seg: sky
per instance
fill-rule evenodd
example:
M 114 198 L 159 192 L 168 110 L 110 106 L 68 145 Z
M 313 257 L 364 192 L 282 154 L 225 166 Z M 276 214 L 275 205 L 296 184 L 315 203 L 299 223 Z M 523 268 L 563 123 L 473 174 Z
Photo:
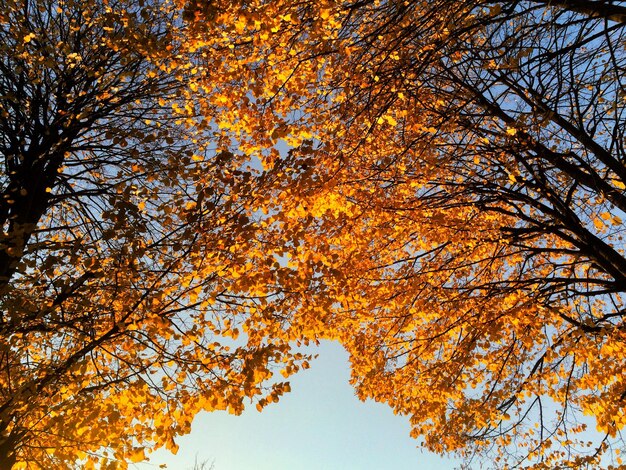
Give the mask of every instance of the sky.
M 283 396 L 279 402 L 267 407 L 260 413 L 252 406 L 239 417 L 224 412 L 202 413 L 194 420 L 191 434 L 177 439 L 180 448 L 176 457 L 166 451 L 158 451 L 150 456 L 150 462 L 130 466 L 136 470 L 158 469 L 160 464 L 167 464 L 168 470 L 191 470 L 195 460 L 213 465 L 216 470 L 453 470 L 458 462 L 431 454 L 418 447 L 418 441 L 410 438 L 408 418 L 395 415 L 386 405 L 369 401 L 364 403 L 357 399 L 349 382 L 348 355 L 338 343 L 324 342 L 318 349 L 319 358 L 311 362 L 311 368 L 290 377 L 292 392 Z

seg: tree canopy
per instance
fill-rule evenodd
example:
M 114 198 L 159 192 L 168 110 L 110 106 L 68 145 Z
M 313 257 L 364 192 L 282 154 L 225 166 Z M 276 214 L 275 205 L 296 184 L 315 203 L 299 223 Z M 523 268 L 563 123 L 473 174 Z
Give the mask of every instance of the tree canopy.
M 269 207 L 268 230 L 258 242 L 270 249 L 280 246 L 288 267 L 274 266 L 274 278 L 283 291 L 284 301 L 271 309 L 274 318 L 288 318 L 293 338 L 338 338 L 351 353 L 353 380 L 359 396 L 389 403 L 397 413 L 409 415 L 415 433 L 429 450 L 495 459 L 495 466 L 598 466 L 618 462 L 624 419 L 624 298 L 626 263 L 623 240 L 624 192 L 626 185 L 624 142 L 624 5 L 620 2 L 464 1 L 367 1 L 353 2 L 242 2 L 215 17 L 224 34 L 203 37 L 203 20 L 196 27 L 198 43 L 226 51 L 213 59 L 233 70 L 233 79 L 223 83 L 223 91 L 247 107 L 234 110 L 223 107 L 220 125 L 245 142 L 261 143 L 258 152 L 269 173 L 282 180 Z M 292 148 L 286 157 L 271 148 L 282 140 Z
M 240 413 L 244 396 L 275 400 L 289 385 L 276 381 L 261 388 L 271 362 L 291 364 L 303 358 L 284 358 L 285 345 L 259 337 L 238 343 L 235 315 L 243 308 L 229 285 L 246 271 L 246 244 L 254 230 L 243 209 L 255 199 L 245 161 L 214 149 L 207 120 L 194 110 L 187 97 L 201 93 L 190 78 L 199 72 L 192 54 L 184 49 L 174 25 L 181 25 L 183 12 L 167 2 L 103 1 L 9 0 L 0 8 L 0 148 L 4 164 L 0 182 L 0 220 L 2 225 L 0 261 L 2 310 L 0 324 L 0 467 L 8 468 L 125 468 L 128 462 L 144 459 L 144 450 L 163 446 L 175 452 L 173 437 L 189 431 L 192 416 L 200 410 L 225 409 Z
M 20 468 L 120 468 L 161 446 L 175 450 L 174 436 L 185 433 L 198 410 L 227 409 L 238 414 L 248 400 L 261 409 L 289 389 L 274 372 L 288 376 L 309 363 L 294 346 L 322 339 L 339 339 L 351 355 L 352 380 L 360 397 L 382 401 L 410 419 L 414 434 L 430 450 L 493 460 L 494 465 L 543 468 L 620 465 L 621 431 L 626 423 L 624 381 L 626 258 L 622 236 L 625 213 L 624 86 L 626 4 L 611 1 L 463 0 L 266 1 L 9 0 L 0 11 L 0 144 L 4 159 L 0 203 L 2 225 L 0 351 L 0 466 Z

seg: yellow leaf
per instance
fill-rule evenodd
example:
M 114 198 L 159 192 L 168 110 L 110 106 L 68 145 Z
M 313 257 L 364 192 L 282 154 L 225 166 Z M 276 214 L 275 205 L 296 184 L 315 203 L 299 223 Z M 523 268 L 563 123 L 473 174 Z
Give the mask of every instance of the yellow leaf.
M 145 460 L 145 453 L 143 448 L 139 448 L 141 449 L 134 450 L 129 457 L 130 461 L 134 463 L 136 463 Z
M 396 126 L 397 125 L 397 121 L 391 116 L 387 115 L 388 116 L 385 116 L 386 121 L 392 126 Z

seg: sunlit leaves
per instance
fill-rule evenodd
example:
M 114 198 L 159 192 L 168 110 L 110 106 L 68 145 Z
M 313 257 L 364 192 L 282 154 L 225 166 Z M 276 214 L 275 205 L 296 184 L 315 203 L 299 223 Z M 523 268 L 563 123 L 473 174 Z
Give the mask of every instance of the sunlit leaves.
M 248 288 L 255 278 L 264 280 L 281 301 L 261 303 L 246 323 L 291 340 L 339 338 L 352 354 L 354 382 L 361 397 L 377 399 L 410 416 L 414 431 L 432 451 L 456 451 L 465 456 L 497 448 L 496 465 L 599 465 L 608 445 L 585 437 L 584 414 L 595 416 L 600 431 L 616 437 L 621 425 L 621 350 L 624 282 L 623 211 L 623 102 L 620 97 L 623 25 L 594 19 L 596 14 L 563 2 L 553 7 L 527 2 L 289 2 L 251 2 L 225 5 L 212 23 L 192 22 L 188 29 L 198 51 L 204 50 L 213 70 L 222 70 L 219 92 L 208 99 L 224 138 L 241 143 L 239 151 L 258 158 L 266 171 L 258 221 L 264 230 L 257 240 L 263 254 L 248 257 L 252 267 L 239 287 Z M 222 35 L 206 32 L 214 25 Z M 603 14 L 612 19 L 611 5 Z
M 413 434 L 432 450 L 470 456 L 497 447 L 496 466 L 519 463 L 541 466 L 599 464 L 609 444 L 586 442 L 584 416 L 593 416 L 597 429 L 615 441 L 623 427 L 623 298 L 626 273 L 623 242 L 624 184 L 621 82 L 623 32 L 611 4 L 604 23 L 580 9 L 529 2 L 367 1 L 352 4 L 336 1 L 130 2 L 11 0 L 0 13 L 2 62 L 0 119 L 5 166 L 0 203 L 2 301 L 0 369 L 2 464 L 123 468 L 159 446 L 176 451 L 175 437 L 189 431 L 193 415 L 202 410 L 225 410 L 238 415 L 249 402 L 262 409 L 290 389 L 273 374 L 288 376 L 309 363 L 292 348 L 324 338 L 340 339 L 350 353 L 358 396 L 383 401 L 411 419 Z
M 217 151 L 222 134 L 214 135 L 206 83 L 194 77 L 205 75 L 202 56 L 189 50 L 180 36 L 183 12 L 167 2 L 28 1 L 10 2 L 2 10 L 1 142 L 5 163 L 0 214 L 3 225 L 1 351 L 0 393 L 2 410 L 0 466 L 10 468 L 13 462 L 29 468 L 126 468 L 128 462 L 142 460 L 152 448 L 164 447 L 176 451 L 175 436 L 189 432 L 193 416 L 201 410 L 226 409 L 238 415 L 247 401 L 276 401 L 289 387 L 282 383 L 267 383 L 274 365 L 295 370 L 304 357 L 290 356 L 284 339 L 270 338 L 246 319 L 246 312 L 258 309 L 270 291 L 263 276 L 246 276 L 256 229 L 252 207 L 259 207 L 258 183 L 248 155 Z

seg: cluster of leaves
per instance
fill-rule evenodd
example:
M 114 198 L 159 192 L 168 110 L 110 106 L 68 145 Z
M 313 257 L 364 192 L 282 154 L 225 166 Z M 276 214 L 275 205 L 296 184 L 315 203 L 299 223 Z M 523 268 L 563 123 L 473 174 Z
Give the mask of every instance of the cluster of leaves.
M 308 364 L 291 346 L 323 338 L 340 340 L 351 354 L 353 382 L 360 397 L 383 401 L 410 418 L 414 433 L 432 451 L 494 457 L 496 466 L 599 466 L 618 459 L 625 416 L 623 293 L 626 285 L 626 257 L 622 238 L 626 182 L 624 127 L 625 7 L 616 2 L 462 0 L 266 1 L 7 0 L 0 14 L 0 147 L 5 163 L 0 182 L 0 296 L 0 466 L 21 468 L 122 467 L 145 456 L 144 450 L 164 446 L 175 451 L 174 437 L 189 431 L 192 417 L 200 410 L 227 409 L 238 414 L 249 399 L 261 409 L 289 388 L 272 378 L 275 369 L 287 376 Z
M 208 34 L 206 21 L 198 20 L 188 33 L 213 70 L 227 71 L 211 106 L 222 132 L 241 142 L 240 150 L 262 160 L 270 198 L 258 246 L 286 262 L 267 265 L 267 259 L 251 257 L 252 271 L 265 277 L 282 299 L 250 315 L 256 329 L 286 340 L 328 338 L 341 340 L 352 356 L 353 381 L 361 397 L 383 401 L 411 419 L 414 434 L 432 451 L 495 457 L 496 465 L 563 466 L 603 465 L 618 457 L 624 423 L 624 289 L 626 278 L 623 226 L 626 174 L 624 140 L 624 7 L 613 2 L 468 1 L 327 1 L 317 2 L 238 1 L 214 13 Z
M 240 312 L 246 311 L 231 287 L 246 269 L 246 248 L 257 227 L 245 216 L 244 206 L 255 200 L 251 174 L 243 160 L 212 145 L 210 122 L 194 110 L 189 97 L 202 95 L 191 78 L 199 72 L 195 55 L 183 48 L 176 28 L 182 28 L 182 11 L 169 2 L 141 2 L 122 0 L 7 0 L 0 10 L 0 149 L 4 164 L 0 180 L 0 297 L 0 467 L 5 468 L 120 468 L 144 458 L 146 449 L 164 446 L 175 452 L 174 436 L 189 432 L 192 417 L 200 410 L 226 409 L 239 414 L 245 398 L 276 401 L 289 385 L 275 381 L 265 387 L 271 363 L 295 369 L 302 356 L 285 356 L 286 345 L 260 336 L 237 341 Z

